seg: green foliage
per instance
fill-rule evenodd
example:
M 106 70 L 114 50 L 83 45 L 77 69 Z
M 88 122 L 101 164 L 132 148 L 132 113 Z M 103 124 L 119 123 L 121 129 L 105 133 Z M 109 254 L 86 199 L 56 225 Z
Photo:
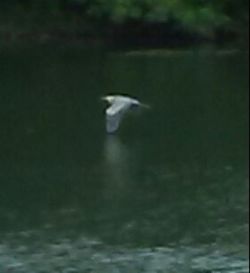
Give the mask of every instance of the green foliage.
M 248 9 L 248 0 L 223 0 L 219 1 L 215 0 L 92 0 L 89 6 L 88 14 L 98 19 L 102 19 L 104 18 L 114 23 L 122 23 L 131 20 L 137 20 L 143 22 L 162 23 L 173 21 L 187 29 L 201 31 L 212 31 L 222 27 L 226 27 L 236 21 L 236 22 L 246 20 Z M 87 0 L 77 0 L 84 2 Z
M 167 24 L 170 22 L 185 31 L 206 34 L 215 33 L 217 30 L 237 29 L 247 28 L 248 22 L 248 0 L 157 0 L 1 0 L 0 9 L 23 7 L 28 14 L 35 14 L 44 17 L 69 14 L 73 17 L 76 16 L 84 21 L 98 22 L 100 26 L 104 22 L 114 26 L 125 24 L 128 22 L 137 22 L 141 24 L 150 24 L 154 23 L 161 24 Z

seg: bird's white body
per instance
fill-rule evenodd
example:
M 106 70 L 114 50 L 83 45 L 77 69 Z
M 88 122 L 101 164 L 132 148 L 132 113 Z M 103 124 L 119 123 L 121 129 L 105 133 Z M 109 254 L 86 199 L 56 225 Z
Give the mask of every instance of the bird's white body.
M 137 100 L 133 98 L 127 97 L 129 96 L 115 95 L 111 95 L 107 96 L 102 98 L 102 99 L 108 102 L 109 106 L 106 110 L 106 129 L 108 133 L 113 133 L 117 131 L 119 127 L 122 118 L 125 112 L 126 112 L 133 106 L 147 106 L 142 104 Z

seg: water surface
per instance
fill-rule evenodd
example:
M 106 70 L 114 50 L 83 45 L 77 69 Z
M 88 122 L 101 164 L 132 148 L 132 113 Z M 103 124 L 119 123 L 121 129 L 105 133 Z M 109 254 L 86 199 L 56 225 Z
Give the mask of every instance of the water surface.
M 44 46 L 0 51 L 0 120 L 1 124 L 0 145 L 0 271 L 27 272 L 50 272 L 56 268 L 70 272 L 170 272 L 248 272 L 247 246 L 248 152 L 248 66 L 246 53 L 211 50 L 167 51 L 150 54 L 146 52 L 120 52 L 76 47 Z M 130 94 L 153 106 L 149 111 L 136 111 L 125 118 L 117 135 L 109 136 L 105 133 L 104 104 L 98 99 L 109 92 Z

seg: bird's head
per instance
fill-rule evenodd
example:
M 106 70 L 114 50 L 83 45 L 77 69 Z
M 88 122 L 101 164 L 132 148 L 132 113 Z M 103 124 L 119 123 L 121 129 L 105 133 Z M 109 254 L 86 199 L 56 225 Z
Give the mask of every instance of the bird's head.
M 107 96 L 100 97 L 102 98 L 100 99 L 110 104 L 112 104 L 115 98 L 115 96 L 109 95 Z

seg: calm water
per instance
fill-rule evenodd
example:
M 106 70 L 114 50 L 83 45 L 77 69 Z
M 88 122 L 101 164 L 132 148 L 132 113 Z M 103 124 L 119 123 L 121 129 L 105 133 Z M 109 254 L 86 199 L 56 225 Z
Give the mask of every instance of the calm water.
M 150 54 L 139 52 L 121 52 L 73 47 L 55 47 L 21 48 L 0 51 L 0 126 L 0 272 L 40 272 L 130 272 L 247 272 L 248 188 L 248 70 L 247 56 L 243 53 L 208 50 L 151 52 Z M 118 134 L 112 137 L 105 134 L 104 106 L 99 97 L 110 92 L 130 94 L 151 105 L 151 110 L 132 113 L 125 118 Z

